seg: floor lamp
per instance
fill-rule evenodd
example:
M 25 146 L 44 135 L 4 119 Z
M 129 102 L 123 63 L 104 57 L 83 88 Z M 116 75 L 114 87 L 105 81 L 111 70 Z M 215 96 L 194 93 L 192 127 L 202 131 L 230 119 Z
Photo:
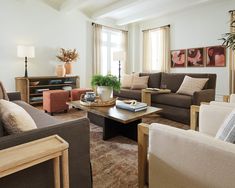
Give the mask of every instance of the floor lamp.
M 17 47 L 17 56 L 21 58 L 24 58 L 25 60 L 25 76 L 23 77 L 28 77 L 28 72 L 27 68 L 28 58 L 34 58 L 35 56 L 35 50 L 34 46 L 24 46 L 20 45 L 18 46 Z
M 124 61 L 125 57 L 125 53 L 122 51 L 117 51 L 113 53 L 113 61 L 118 61 L 119 63 L 119 76 L 118 77 L 120 82 L 121 78 L 121 61 Z

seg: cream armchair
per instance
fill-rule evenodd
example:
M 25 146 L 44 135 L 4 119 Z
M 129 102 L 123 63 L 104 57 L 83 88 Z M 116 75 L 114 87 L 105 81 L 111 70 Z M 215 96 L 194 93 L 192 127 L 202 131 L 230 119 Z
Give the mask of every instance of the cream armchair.
M 220 126 L 226 117 L 233 109 L 233 107 L 227 107 L 212 105 L 201 105 L 199 113 L 199 132 L 191 130 L 183 130 L 164 125 L 154 123 L 150 125 L 144 124 L 140 124 L 138 128 L 139 166 L 139 187 L 142 188 L 148 183 L 149 188 L 230 188 L 235 187 L 235 145 L 230 143 L 224 142 L 214 138 Z

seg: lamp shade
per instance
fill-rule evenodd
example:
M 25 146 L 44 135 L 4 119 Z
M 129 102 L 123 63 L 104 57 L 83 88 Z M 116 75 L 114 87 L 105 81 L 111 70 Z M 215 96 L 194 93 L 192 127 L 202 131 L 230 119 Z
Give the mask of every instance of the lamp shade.
M 35 56 L 35 50 L 34 46 L 26 46 L 21 45 L 17 46 L 17 55 L 18 57 L 22 57 L 23 59 L 23 57 L 34 58 Z
M 125 52 L 121 51 L 117 51 L 113 53 L 113 61 L 124 61 L 125 59 Z

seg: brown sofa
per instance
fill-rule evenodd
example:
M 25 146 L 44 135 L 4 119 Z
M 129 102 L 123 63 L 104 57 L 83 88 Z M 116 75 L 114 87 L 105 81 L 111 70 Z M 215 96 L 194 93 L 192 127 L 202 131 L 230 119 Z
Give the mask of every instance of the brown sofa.
M 166 84 L 167 88 L 171 90 L 171 94 L 152 94 L 152 106 L 163 108 L 163 110 L 161 113 L 162 116 L 169 119 L 184 123 L 189 124 L 190 120 L 190 106 L 194 104 L 198 105 L 202 102 L 207 102 L 211 101 L 215 99 L 216 75 L 217 74 L 195 74 L 173 73 L 163 73 L 140 73 L 139 77 L 140 76 L 144 76 L 149 75 L 148 87 L 156 88 L 160 88 L 161 84 Z M 191 77 L 200 78 L 210 78 L 201 92 L 196 92 L 191 96 L 179 94 L 176 93 L 183 81 L 186 74 Z M 121 89 L 121 92 L 114 92 L 114 96 L 118 97 L 122 99 L 135 99 L 139 101 L 141 100 L 141 90 Z
M 0 149 L 4 149 L 7 148 L 45 137 L 56 134 L 60 136 L 64 139 L 69 143 L 69 166 L 70 188 L 85 187 L 87 188 L 92 187 L 92 179 L 90 162 L 89 127 L 89 123 L 88 119 L 84 118 L 73 121 L 67 122 L 58 121 L 58 120 L 48 115 L 24 102 L 20 100 L 20 93 L 10 93 L 8 95 L 10 100 L 22 107 L 29 113 L 34 120 L 38 128 L 38 129 L 14 135 L 7 135 L 3 127 L 3 125 L 0 121 Z M 20 188 L 49 188 L 54 187 L 53 182 L 53 170 L 52 161 L 49 161 L 5 177 L 0 179 L 0 188 L 13 188 L 15 187 Z

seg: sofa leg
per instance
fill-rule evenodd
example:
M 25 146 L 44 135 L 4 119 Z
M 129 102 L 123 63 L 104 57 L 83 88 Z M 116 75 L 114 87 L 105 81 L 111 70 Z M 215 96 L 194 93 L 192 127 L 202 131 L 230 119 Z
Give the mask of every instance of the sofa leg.
M 47 113 L 47 110 L 44 110 L 45 113 Z
M 52 116 L 54 116 L 54 113 L 52 112 L 49 114 Z

